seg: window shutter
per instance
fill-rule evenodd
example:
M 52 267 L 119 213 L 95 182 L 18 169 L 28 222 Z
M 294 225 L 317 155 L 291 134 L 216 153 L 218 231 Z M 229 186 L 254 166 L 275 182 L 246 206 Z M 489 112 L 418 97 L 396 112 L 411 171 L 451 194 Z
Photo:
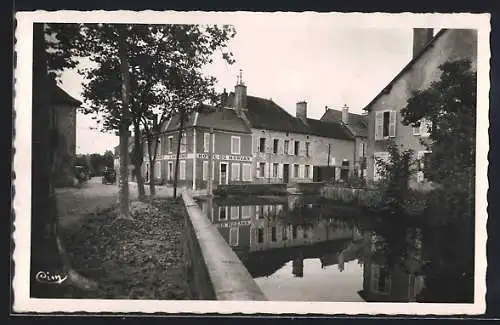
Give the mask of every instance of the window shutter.
M 283 178 L 283 164 L 279 163 L 281 164 L 278 164 L 278 178 L 281 178 L 279 179 Z
M 203 149 L 204 147 L 204 152 L 209 152 L 209 145 L 210 137 L 210 133 L 204 133 L 204 142 Z
M 202 174 L 203 180 L 207 180 L 208 178 L 208 161 L 203 161 L 203 169 Z
M 299 165 L 299 178 L 304 178 L 304 167 L 303 165 Z
M 381 112 L 377 111 L 376 113 L 375 111 L 375 140 L 379 140 L 382 138 L 383 130 L 383 112 Z
M 396 135 L 396 111 L 390 111 L 390 115 L 389 130 L 389 136 L 391 137 L 395 137 Z
M 263 172 L 264 178 L 268 178 L 269 176 L 269 172 L 268 168 L 267 163 L 265 163 L 261 166 L 264 168 L 264 174 Z

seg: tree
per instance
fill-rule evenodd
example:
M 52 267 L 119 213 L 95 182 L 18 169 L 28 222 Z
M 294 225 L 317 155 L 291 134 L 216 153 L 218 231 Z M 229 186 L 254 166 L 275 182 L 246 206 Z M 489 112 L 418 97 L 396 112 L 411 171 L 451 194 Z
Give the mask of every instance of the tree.
M 174 195 L 177 191 L 178 165 L 184 125 L 191 113 L 203 103 L 216 101 L 214 86 L 216 79 L 210 76 L 203 76 L 202 68 L 211 63 L 215 52 L 220 51 L 224 60 L 230 64 L 234 63 L 231 52 L 224 51 L 228 42 L 235 34 L 234 28 L 226 25 L 219 26 L 187 25 L 163 25 L 149 27 L 153 37 L 152 46 L 147 47 L 148 58 L 155 57 L 148 65 L 148 80 L 147 85 L 149 100 L 142 119 L 147 145 L 150 170 L 150 192 L 153 196 L 155 192 L 154 173 L 154 167 L 158 151 L 158 144 L 162 125 L 176 114 L 179 119 L 179 132 L 176 158 L 174 184 Z
M 428 266 L 426 270 L 426 281 L 427 287 L 424 292 L 424 301 L 469 301 L 473 300 L 474 244 L 474 221 L 475 147 L 476 95 L 477 75 L 472 69 L 470 60 L 457 60 L 444 63 L 439 68 L 442 72 L 439 80 L 432 83 L 427 89 L 415 91 L 408 100 L 406 107 L 401 110 L 404 125 L 418 126 L 422 119 L 431 121 L 429 141 L 422 143 L 431 151 L 427 173 L 430 179 L 441 186 L 430 195 L 428 215 L 432 224 L 427 233 L 427 244 Z
M 55 76 L 65 68 L 73 68 L 77 63 L 68 50 L 73 42 L 72 37 L 76 30 L 70 26 L 60 28 L 58 33 L 54 34 L 54 29 L 44 23 L 34 23 L 33 28 L 33 81 L 32 85 L 33 111 L 33 137 L 32 146 L 34 163 L 32 172 L 34 180 L 33 185 L 33 200 L 31 224 L 32 228 L 30 294 L 35 297 L 43 297 L 50 296 L 54 286 L 48 287 L 36 281 L 36 274 L 41 271 L 56 273 L 69 272 L 69 277 L 68 281 L 82 288 L 87 288 L 91 284 L 71 269 L 64 255 L 64 249 L 59 237 L 57 204 L 54 187 L 55 174 L 57 173 L 58 159 L 55 148 L 60 138 L 54 118 L 54 109 L 50 103 L 51 95 L 56 85 Z M 53 78 L 49 76 L 49 71 L 55 74 Z

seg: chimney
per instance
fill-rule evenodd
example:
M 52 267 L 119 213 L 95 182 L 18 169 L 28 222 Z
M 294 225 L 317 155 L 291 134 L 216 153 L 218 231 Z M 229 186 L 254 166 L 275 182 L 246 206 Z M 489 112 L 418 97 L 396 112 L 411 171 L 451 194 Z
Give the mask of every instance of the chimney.
M 306 119 L 307 117 L 307 102 L 305 101 L 301 101 L 296 103 L 296 116 L 297 118 Z
M 344 124 L 348 124 L 348 106 L 346 105 L 345 104 L 342 108 L 342 121 Z
M 237 112 L 241 112 L 241 111 L 246 109 L 247 101 L 247 90 L 246 85 L 244 85 L 242 78 L 242 70 L 240 70 L 239 76 L 238 76 L 236 85 L 235 86 L 234 107 Z
M 329 108 L 327 107 L 329 106 L 325 106 L 325 113 L 327 113 Z
M 431 28 L 414 28 L 413 31 L 413 58 L 415 58 L 432 39 L 433 37 L 433 29 Z

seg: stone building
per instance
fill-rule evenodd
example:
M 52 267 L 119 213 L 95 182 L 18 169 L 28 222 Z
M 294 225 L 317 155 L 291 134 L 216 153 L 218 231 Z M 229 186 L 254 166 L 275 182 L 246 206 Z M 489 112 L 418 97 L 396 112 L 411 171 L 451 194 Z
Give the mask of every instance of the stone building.
M 64 187 L 73 186 L 75 182 L 73 167 L 73 163 L 76 153 L 76 109 L 81 106 L 81 102 L 72 97 L 59 87 L 53 79 L 51 87 L 51 105 L 53 105 L 55 124 L 57 127 L 58 135 L 56 157 L 57 171 L 54 182 L 56 187 Z
M 388 157 L 385 147 L 389 139 L 393 139 L 396 143 L 406 149 L 413 149 L 417 154 L 417 158 L 424 158 L 427 153 L 426 149 L 419 140 L 425 140 L 429 135 L 428 131 L 429 123 L 423 120 L 419 128 L 402 125 L 400 109 L 406 106 L 409 99 L 414 91 L 427 89 L 433 81 L 439 80 L 441 73 L 439 66 L 445 62 L 469 58 L 472 62 L 472 68 L 476 70 L 477 60 L 477 31 L 464 29 L 442 29 L 434 37 L 432 29 L 418 29 L 413 30 L 413 56 L 411 60 L 402 70 L 364 109 L 368 114 L 368 141 L 367 154 L 368 178 L 378 180 L 379 176 L 376 169 L 375 156 L 383 159 Z M 423 167 L 416 175 L 412 182 L 425 182 Z
M 327 122 L 334 122 L 341 123 L 347 127 L 355 139 L 355 143 L 353 148 L 354 152 L 354 169 L 356 174 L 361 177 L 366 176 L 366 152 L 368 132 L 368 120 L 366 114 L 357 114 L 350 112 L 348 107 L 345 104 L 342 110 L 337 110 L 326 107 L 323 115 L 320 120 Z
M 212 179 L 213 184 L 276 183 L 313 182 L 314 166 L 338 166 L 337 178 L 341 176 L 341 168 L 346 178 L 352 172 L 356 155 L 354 148 L 356 137 L 345 124 L 337 121 L 324 121 L 307 118 L 307 103 L 303 101 L 297 103 L 295 117 L 271 100 L 247 95 L 247 88 L 240 77 L 233 92 L 222 94 L 220 107 L 202 106 L 186 118 L 182 135 L 178 177 L 179 183 L 196 189 L 207 188 L 208 179 Z M 176 115 L 166 122 L 162 128 L 155 173 L 159 180 L 170 183 L 174 180 L 176 152 L 180 127 L 179 116 Z M 149 174 L 150 167 L 145 159 L 145 175 Z

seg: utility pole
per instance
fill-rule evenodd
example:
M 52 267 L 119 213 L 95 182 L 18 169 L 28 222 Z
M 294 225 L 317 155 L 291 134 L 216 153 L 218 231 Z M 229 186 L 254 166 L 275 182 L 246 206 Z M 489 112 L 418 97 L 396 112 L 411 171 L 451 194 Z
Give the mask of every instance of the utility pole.
M 213 167 L 213 136 L 214 132 L 212 127 L 210 130 L 209 143 L 209 158 L 208 175 L 207 190 L 207 194 L 210 198 L 211 197 L 213 196 L 213 188 L 212 190 L 213 184 L 213 173 L 212 175 Z

